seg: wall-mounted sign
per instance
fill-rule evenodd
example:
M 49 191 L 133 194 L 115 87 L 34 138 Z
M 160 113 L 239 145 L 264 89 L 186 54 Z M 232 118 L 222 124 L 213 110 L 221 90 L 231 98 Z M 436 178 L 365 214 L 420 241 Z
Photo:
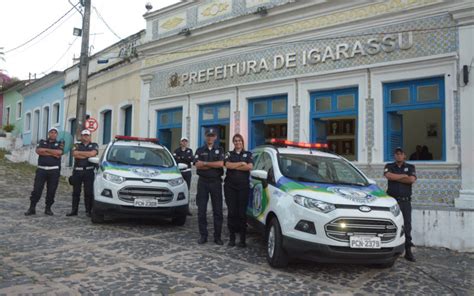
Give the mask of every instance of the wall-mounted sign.
M 259 73 L 300 67 L 317 66 L 322 63 L 335 62 L 342 60 L 354 58 L 358 56 L 369 56 L 376 55 L 382 52 L 388 53 L 396 51 L 409 50 L 414 45 L 412 32 L 404 32 L 406 33 L 388 34 L 362 40 L 356 40 L 352 42 L 339 43 L 334 46 L 330 46 L 311 48 L 297 52 L 292 52 L 273 55 L 272 57 L 263 57 L 259 59 L 248 60 L 240 62 L 224 64 L 209 68 L 179 74 L 175 73 L 170 78 L 169 86 L 173 87 L 203 83 L 213 80 L 220 80 L 231 79 L 238 76 L 242 76 Z

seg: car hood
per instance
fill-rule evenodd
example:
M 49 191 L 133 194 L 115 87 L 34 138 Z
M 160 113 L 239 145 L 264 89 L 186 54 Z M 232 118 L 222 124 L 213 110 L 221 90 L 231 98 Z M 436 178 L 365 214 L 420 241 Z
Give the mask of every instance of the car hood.
M 277 187 L 281 190 L 292 195 L 300 195 L 309 197 L 333 204 L 354 205 L 367 205 L 389 207 L 396 204 L 396 200 L 385 193 L 381 188 L 376 185 L 361 186 L 341 185 L 329 183 L 320 183 L 298 182 L 286 177 L 281 177 L 277 183 Z
M 165 168 L 167 167 L 138 166 L 118 164 L 104 161 L 101 166 L 101 170 L 127 178 L 139 178 L 160 179 L 167 180 L 176 178 L 182 175 L 177 167 L 173 167 Z

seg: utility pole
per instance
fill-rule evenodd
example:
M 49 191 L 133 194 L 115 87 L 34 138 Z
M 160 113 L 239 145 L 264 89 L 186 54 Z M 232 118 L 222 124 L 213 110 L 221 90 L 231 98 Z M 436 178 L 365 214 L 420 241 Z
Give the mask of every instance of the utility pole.
M 91 4 L 91 0 L 81 0 L 81 3 L 84 7 L 82 30 L 82 39 L 80 60 L 79 69 L 78 91 L 76 113 L 76 121 L 77 123 L 76 136 L 79 140 L 80 133 L 84 128 L 87 106 L 87 90 L 89 58 L 89 34 L 90 22 Z

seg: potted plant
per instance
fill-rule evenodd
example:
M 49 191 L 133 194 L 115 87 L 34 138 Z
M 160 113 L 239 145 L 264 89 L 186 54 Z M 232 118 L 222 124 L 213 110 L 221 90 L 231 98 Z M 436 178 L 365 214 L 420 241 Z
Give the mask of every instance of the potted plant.
M 3 126 L 3 130 L 5 131 L 7 139 L 8 138 L 10 138 L 15 127 L 13 124 L 8 124 Z

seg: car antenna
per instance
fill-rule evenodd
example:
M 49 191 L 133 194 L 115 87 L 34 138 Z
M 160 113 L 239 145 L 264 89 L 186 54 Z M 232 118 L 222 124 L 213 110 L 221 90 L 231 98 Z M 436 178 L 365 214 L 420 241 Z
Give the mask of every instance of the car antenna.
M 307 136 L 305 129 L 303 127 L 303 133 L 306 139 L 307 137 L 309 139 Z M 312 153 L 313 155 L 313 150 L 311 146 L 310 146 L 309 150 L 311 155 Z

